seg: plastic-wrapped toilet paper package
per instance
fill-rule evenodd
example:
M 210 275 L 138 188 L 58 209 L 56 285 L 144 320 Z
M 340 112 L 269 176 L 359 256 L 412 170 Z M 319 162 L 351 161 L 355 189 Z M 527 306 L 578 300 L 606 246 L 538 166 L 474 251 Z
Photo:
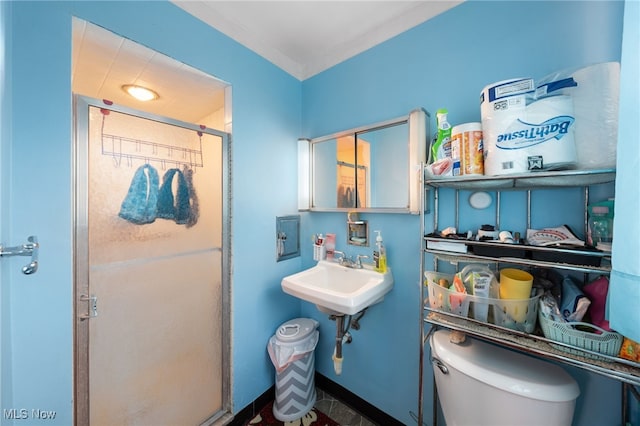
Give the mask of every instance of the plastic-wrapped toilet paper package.
M 533 97 L 535 93 L 535 87 L 533 78 L 515 78 L 494 83 L 485 87 L 482 91 L 480 99 L 481 118 L 483 133 L 484 175 L 496 175 L 525 172 L 527 167 L 519 161 L 513 161 L 521 158 L 521 153 L 514 150 L 500 148 L 497 143 L 500 136 L 512 123 L 517 122 L 518 118 L 523 116 L 527 104 Z
M 605 62 L 571 70 L 565 70 L 553 73 L 541 79 L 536 82 L 536 98 L 541 99 L 547 96 L 562 95 L 568 95 L 572 97 L 575 121 L 575 140 L 577 155 L 576 168 L 583 169 L 614 168 L 616 164 L 616 155 L 618 120 L 620 75 L 620 62 Z
M 515 79 L 501 82 L 485 87 L 481 97 L 481 112 L 484 141 L 484 171 L 486 175 L 497 175 L 528 172 L 535 170 L 550 170 L 574 167 L 577 160 L 574 135 L 573 101 L 570 96 L 562 95 L 545 97 L 539 100 L 534 100 L 533 79 Z M 502 90 L 503 86 L 514 86 L 513 90 Z
M 575 168 L 577 157 L 574 130 L 575 122 L 572 96 L 558 95 L 537 100 L 528 105 L 525 111 L 526 123 L 522 126 L 518 126 L 518 136 L 522 135 L 523 128 L 526 133 L 528 147 L 526 149 L 528 170 L 558 169 Z

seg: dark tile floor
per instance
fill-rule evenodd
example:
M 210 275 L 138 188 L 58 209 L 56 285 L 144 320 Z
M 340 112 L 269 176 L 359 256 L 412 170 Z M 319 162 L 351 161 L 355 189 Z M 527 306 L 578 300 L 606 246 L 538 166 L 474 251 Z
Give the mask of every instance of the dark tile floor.
M 371 421 L 334 397 L 330 394 L 316 387 L 317 397 L 315 407 L 343 426 L 376 426 L 377 424 Z

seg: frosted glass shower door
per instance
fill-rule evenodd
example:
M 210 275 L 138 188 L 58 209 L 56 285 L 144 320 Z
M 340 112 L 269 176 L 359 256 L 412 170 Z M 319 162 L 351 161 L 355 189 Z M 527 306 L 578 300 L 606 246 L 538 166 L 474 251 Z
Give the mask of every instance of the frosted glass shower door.
M 224 305 L 223 274 L 224 170 L 223 166 L 225 145 L 221 136 L 135 115 L 89 106 L 88 113 L 86 258 L 88 265 L 86 288 L 77 283 L 80 300 L 88 300 L 84 322 L 88 326 L 88 341 L 86 345 L 88 368 L 89 419 L 91 425 L 199 425 L 219 415 L 224 410 Z M 91 310 L 94 299 L 96 311 Z

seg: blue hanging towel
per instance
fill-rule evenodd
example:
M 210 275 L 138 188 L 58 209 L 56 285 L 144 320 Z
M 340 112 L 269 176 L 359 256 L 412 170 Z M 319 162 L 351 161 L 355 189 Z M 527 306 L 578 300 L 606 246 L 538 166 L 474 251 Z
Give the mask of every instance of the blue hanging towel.
M 178 168 L 168 169 L 163 178 L 163 182 L 158 195 L 158 200 L 157 217 L 166 219 L 173 220 L 178 224 L 183 224 L 187 223 L 191 215 L 189 197 L 190 199 L 187 183 L 183 174 Z M 177 191 L 174 199 L 173 188 L 173 180 L 176 175 L 178 176 Z
M 190 215 L 186 225 L 187 228 L 194 226 L 197 222 L 199 217 L 199 202 L 193 183 L 193 175 L 194 173 L 192 169 L 185 167 L 184 171 L 183 171 L 189 193 L 190 201 Z
M 159 187 L 159 176 L 156 170 L 152 166 L 145 164 L 136 170 L 127 194 L 121 205 L 119 216 L 124 219 L 135 224 L 145 224 L 155 222 Z

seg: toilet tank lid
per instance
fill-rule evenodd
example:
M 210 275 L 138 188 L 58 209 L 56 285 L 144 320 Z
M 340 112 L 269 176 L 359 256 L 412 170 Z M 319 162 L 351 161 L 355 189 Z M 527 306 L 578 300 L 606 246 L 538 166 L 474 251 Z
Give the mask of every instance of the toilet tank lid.
M 523 397 L 545 401 L 560 402 L 575 400 L 581 392 L 575 380 L 563 369 L 556 365 L 533 357 L 467 337 L 464 344 L 459 345 L 449 342 L 449 330 L 439 330 L 433 333 L 430 341 L 432 356 L 436 357 L 446 364 L 449 368 L 453 368 L 486 384 Z

